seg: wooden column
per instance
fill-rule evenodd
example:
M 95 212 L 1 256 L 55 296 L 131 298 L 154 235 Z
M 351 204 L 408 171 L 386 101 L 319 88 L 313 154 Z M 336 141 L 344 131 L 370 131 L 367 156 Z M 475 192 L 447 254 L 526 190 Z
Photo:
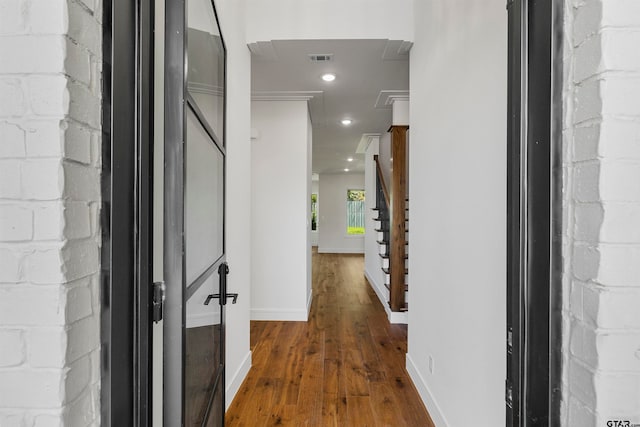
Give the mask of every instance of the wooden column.
M 389 130 L 391 134 L 391 151 L 393 162 L 391 186 L 392 190 L 391 199 L 390 269 L 390 305 L 392 311 L 405 311 L 405 275 L 406 223 L 405 219 L 407 170 L 407 135 L 408 125 L 393 125 Z

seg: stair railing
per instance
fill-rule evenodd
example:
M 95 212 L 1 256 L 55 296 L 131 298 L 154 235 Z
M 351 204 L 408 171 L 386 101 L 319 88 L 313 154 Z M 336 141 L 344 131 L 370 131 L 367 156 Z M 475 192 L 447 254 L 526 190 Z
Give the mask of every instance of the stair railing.
M 405 249 L 405 237 L 403 232 L 401 239 L 392 239 L 391 232 L 392 228 L 397 226 L 391 213 L 391 198 L 382 171 L 378 155 L 374 155 L 374 159 L 376 166 L 376 207 L 375 209 L 378 213 L 378 219 L 380 222 L 380 230 L 383 234 L 383 241 L 385 244 L 385 252 L 389 257 L 389 271 L 390 275 L 389 288 L 390 301 L 389 302 L 392 311 L 401 311 L 405 310 L 405 285 L 404 281 L 405 273 L 404 269 Z M 394 274 L 393 267 L 395 257 L 400 258 L 401 266 L 400 274 Z M 404 217 L 404 207 L 402 210 L 402 230 L 405 230 Z

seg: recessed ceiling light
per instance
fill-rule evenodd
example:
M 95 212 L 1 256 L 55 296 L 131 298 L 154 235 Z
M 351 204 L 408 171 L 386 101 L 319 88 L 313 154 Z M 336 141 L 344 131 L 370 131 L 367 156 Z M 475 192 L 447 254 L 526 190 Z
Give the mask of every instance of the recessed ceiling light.
M 352 122 L 352 120 L 350 119 L 345 119 L 341 120 L 341 123 L 346 126 L 350 125 Z
M 348 162 L 352 162 L 354 159 L 350 157 L 348 158 L 347 159 Z
M 344 172 L 349 172 L 349 170 L 350 169 L 346 168 L 345 167 Z
M 322 75 L 322 79 L 327 82 L 331 82 L 335 80 L 336 79 L 336 75 L 331 73 L 327 73 L 327 74 Z

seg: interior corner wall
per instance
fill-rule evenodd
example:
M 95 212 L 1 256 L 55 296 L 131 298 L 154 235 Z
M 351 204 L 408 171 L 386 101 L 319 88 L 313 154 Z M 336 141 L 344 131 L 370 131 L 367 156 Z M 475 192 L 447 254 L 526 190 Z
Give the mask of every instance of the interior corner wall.
M 280 40 L 333 39 L 383 39 L 413 41 L 413 0 L 395 0 L 391 2 L 387 0 L 317 0 L 311 1 L 289 0 L 247 0 L 247 42 L 251 43 L 259 41 Z
M 322 195 L 322 209 L 319 213 L 319 236 L 318 253 L 364 253 L 364 235 L 347 235 L 347 215 L 346 198 L 348 189 L 365 189 L 364 174 L 321 174 L 319 180 L 319 188 Z M 366 199 L 369 194 L 364 194 Z
M 306 196 L 306 228 L 307 232 L 306 251 L 306 267 L 307 277 L 306 284 L 307 288 L 306 297 L 306 306 L 307 318 L 310 312 L 312 300 L 312 253 L 311 208 L 310 200 L 312 188 L 312 148 L 313 130 L 310 113 L 307 109 L 307 132 L 306 145 L 307 151 Z
M 307 320 L 307 311 L 309 282 L 310 224 L 310 203 L 309 199 L 311 174 L 309 158 L 311 154 L 309 136 L 309 122 L 307 101 L 252 101 L 251 106 L 251 127 L 257 130 L 258 137 L 252 140 L 251 153 L 251 277 L 252 281 L 251 296 L 251 320 Z
M 229 406 L 251 366 L 250 337 L 251 253 L 248 249 L 251 245 L 251 151 L 250 128 L 251 113 L 250 88 L 251 56 L 245 41 L 245 12 L 243 0 L 216 0 L 216 7 L 227 50 L 227 68 L 226 135 L 227 141 L 226 212 L 226 252 L 230 270 L 228 278 L 228 290 L 239 294 L 237 304 L 226 304 L 226 335 L 233 338 L 226 340 L 226 406 Z
M 410 60 L 410 124 L 411 128 L 409 173 L 411 214 L 409 251 L 410 297 L 407 368 L 437 426 L 446 427 L 505 425 L 504 382 L 505 377 L 506 277 L 506 151 L 507 83 L 507 16 L 504 0 L 488 0 L 480 3 L 461 0 L 434 0 L 429 2 L 415 1 L 415 38 Z

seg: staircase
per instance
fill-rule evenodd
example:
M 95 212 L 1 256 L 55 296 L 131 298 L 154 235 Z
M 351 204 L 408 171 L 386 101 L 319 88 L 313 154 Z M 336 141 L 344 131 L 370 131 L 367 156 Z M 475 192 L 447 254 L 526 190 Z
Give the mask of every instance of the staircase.
M 374 156 L 376 167 L 376 207 L 372 209 L 375 213 L 374 221 L 379 224 L 375 230 L 378 235 L 377 243 L 379 247 L 380 263 L 385 278 L 384 284 L 388 292 L 387 301 L 392 311 L 403 312 L 408 310 L 408 238 L 408 199 L 403 199 L 400 206 L 404 206 L 404 212 L 394 216 L 390 208 L 391 202 L 388 190 L 381 171 L 378 156 Z

